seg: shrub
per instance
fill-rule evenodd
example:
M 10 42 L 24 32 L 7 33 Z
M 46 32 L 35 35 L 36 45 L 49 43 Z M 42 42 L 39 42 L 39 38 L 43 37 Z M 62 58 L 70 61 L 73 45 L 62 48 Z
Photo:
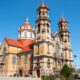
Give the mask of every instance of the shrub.
M 61 80 L 65 80 L 67 79 L 63 76 L 61 76 L 60 78 Z
M 52 75 L 46 76 L 48 75 L 44 75 L 43 77 L 42 75 L 42 80 L 54 80 L 54 76 Z

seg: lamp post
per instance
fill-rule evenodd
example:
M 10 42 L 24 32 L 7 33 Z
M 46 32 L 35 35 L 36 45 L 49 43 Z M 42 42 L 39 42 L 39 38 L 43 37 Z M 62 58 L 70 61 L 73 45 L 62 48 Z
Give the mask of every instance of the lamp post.
M 76 69 L 76 62 L 75 61 L 77 57 L 78 56 L 74 55 L 74 66 Z

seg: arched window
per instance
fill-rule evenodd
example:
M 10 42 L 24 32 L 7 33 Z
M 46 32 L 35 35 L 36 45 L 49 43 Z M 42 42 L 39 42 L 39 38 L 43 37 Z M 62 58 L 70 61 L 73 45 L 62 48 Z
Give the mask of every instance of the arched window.
M 31 32 L 31 38 L 33 38 L 34 40 L 35 36 L 34 32 Z
M 21 63 L 21 56 L 18 56 L 18 65 L 22 64 Z
M 49 27 L 49 23 L 47 23 L 48 28 Z
M 55 46 L 55 51 L 57 54 L 60 53 L 60 44 L 56 43 Z
M 5 61 L 6 53 L 6 48 L 3 49 L 2 61 L 3 63 Z
M 50 59 L 48 59 L 47 63 L 47 67 L 50 68 Z
M 39 54 L 39 43 L 38 46 L 38 53 L 36 54 Z
M 46 32 L 45 31 L 45 29 L 43 27 L 42 33 Z
M 14 55 L 12 58 L 12 64 L 16 64 L 16 57 Z
M 47 31 L 49 34 L 49 24 L 47 22 Z
M 32 31 L 30 37 L 32 38 Z
M 60 70 L 61 68 L 61 63 L 62 62 L 58 61 L 58 66 Z
M 24 37 L 24 31 L 21 32 L 21 37 Z
M 38 57 L 37 60 L 37 67 L 40 67 L 40 57 Z
M 27 38 L 30 38 L 31 36 L 31 32 L 27 32 Z
M 38 24 L 38 33 L 40 33 L 40 24 Z
M 49 53 L 49 43 L 48 45 L 48 55 Z
M 26 37 L 27 33 L 26 30 L 25 32 L 24 30 L 24 36 L 26 39 L 27 35 Z

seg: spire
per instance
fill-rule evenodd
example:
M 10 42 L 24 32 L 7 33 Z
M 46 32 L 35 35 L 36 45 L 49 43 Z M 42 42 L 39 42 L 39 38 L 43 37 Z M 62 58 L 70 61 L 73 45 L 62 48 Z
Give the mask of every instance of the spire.
M 27 16 L 26 21 L 25 23 L 29 23 L 29 20 Z
M 62 18 L 64 18 L 63 11 L 62 13 Z
M 68 24 L 68 22 L 65 18 L 63 14 L 63 11 L 62 14 L 60 21 L 59 19 L 59 22 L 67 22 Z
M 44 0 L 42 0 L 42 4 L 44 4 Z

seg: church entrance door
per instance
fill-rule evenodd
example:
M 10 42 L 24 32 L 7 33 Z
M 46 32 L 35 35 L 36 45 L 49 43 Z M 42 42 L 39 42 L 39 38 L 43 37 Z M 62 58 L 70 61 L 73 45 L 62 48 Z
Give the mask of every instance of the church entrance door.
M 37 69 L 36 73 L 37 71 L 37 77 L 40 77 L 40 69 Z
M 19 70 L 19 74 L 21 78 L 23 75 L 23 71 L 21 70 Z

